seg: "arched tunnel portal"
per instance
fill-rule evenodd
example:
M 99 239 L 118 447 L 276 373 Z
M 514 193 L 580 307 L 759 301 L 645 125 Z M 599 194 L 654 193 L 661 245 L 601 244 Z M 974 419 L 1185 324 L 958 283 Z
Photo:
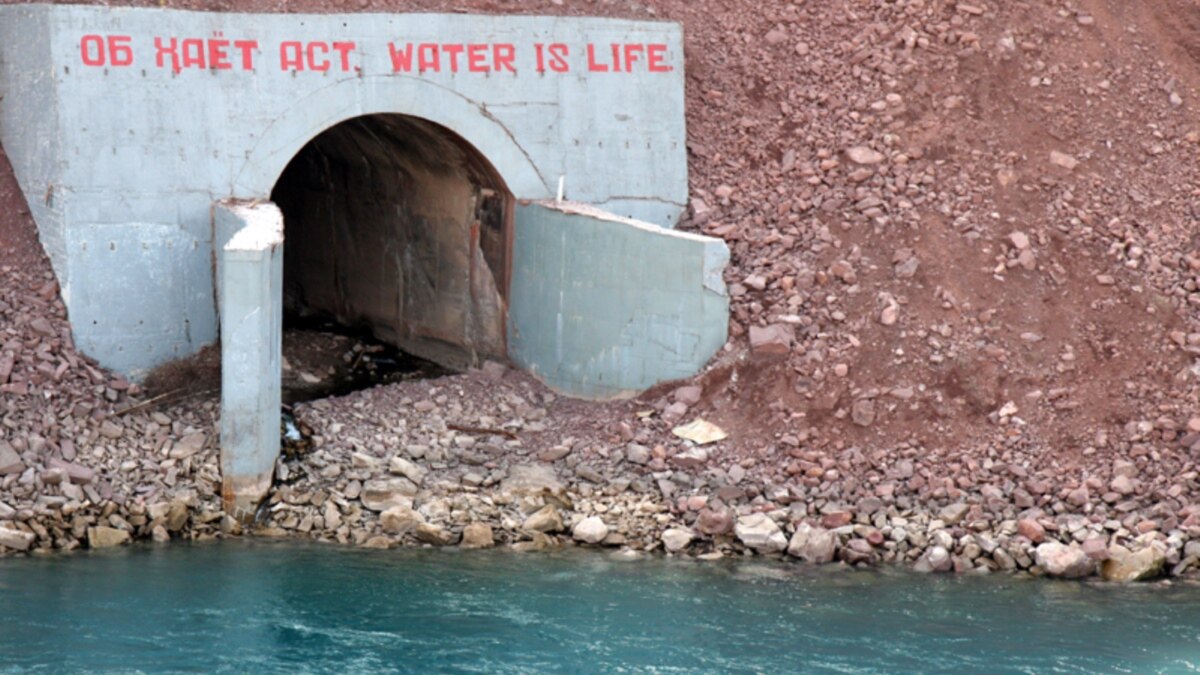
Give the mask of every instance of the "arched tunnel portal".
M 513 202 L 511 193 L 493 165 L 473 145 L 445 126 L 407 114 L 381 113 L 347 119 L 319 133 L 293 157 L 279 177 L 270 196 L 283 214 L 285 240 L 283 270 L 283 306 L 287 317 L 326 317 L 350 328 L 365 329 L 379 339 L 450 368 L 462 369 L 488 358 L 506 359 L 505 313 L 511 268 Z

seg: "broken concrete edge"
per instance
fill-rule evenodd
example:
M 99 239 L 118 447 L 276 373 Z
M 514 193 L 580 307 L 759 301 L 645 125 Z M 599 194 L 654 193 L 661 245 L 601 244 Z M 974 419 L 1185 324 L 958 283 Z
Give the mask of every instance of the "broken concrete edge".
M 704 243 L 703 275 L 705 288 L 719 295 L 725 295 L 727 291 L 723 273 L 730 260 L 730 253 L 727 243 L 721 239 L 695 233 L 670 229 L 648 222 L 611 213 L 595 205 L 565 200 L 521 200 L 522 205 L 534 204 L 568 214 L 580 215 L 606 222 L 616 223 L 636 228 L 651 234 L 672 237 Z
M 283 243 L 284 234 L 282 213 L 274 203 L 268 202 L 222 202 L 222 208 L 228 209 L 243 221 L 243 226 L 235 231 L 222 248 L 225 252 L 242 251 L 250 251 L 257 252 Z
M 641 229 L 650 232 L 663 232 L 698 241 L 722 241 L 703 235 L 670 229 L 647 221 L 619 215 L 593 204 L 568 200 L 540 199 L 519 199 L 521 205 L 529 205 L 534 204 L 564 213 L 585 216 L 607 222 L 618 223 Z
M 509 330 L 509 359 L 556 391 L 574 397 L 597 400 L 629 398 L 663 382 L 690 378 L 700 371 L 727 341 L 729 303 L 722 274 L 730 253 L 724 241 L 611 214 L 590 205 L 570 202 L 523 200 L 518 203 Z
M 269 492 L 275 463 L 280 451 L 283 229 L 282 213 L 272 202 L 222 202 L 213 205 L 213 239 L 220 243 L 217 255 L 217 280 L 221 341 L 221 412 L 220 447 L 223 500 L 226 512 L 243 522 L 253 518 L 255 508 Z

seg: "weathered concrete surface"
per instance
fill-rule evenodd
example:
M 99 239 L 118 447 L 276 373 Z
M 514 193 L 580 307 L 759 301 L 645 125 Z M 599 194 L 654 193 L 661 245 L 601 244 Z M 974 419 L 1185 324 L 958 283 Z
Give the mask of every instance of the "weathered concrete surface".
M 244 203 L 228 201 L 213 206 L 214 240 L 218 243 L 217 264 L 221 326 L 222 377 L 220 453 L 222 476 L 222 498 L 226 512 L 243 521 L 251 520 L 259 503 L 269 491 L 276 458 L 280 450 L 283 230 L 282 214 L 273 203 Z
M 442 124 L 457 133 L 489 160 L 515 198 L 551 198 L 563 176 L 567 198 L 664 225 L 672 225 L 685 205 L 687 190 L 681 30 L 676 24 L 600 19 L 442 15 L 256 15 L 60 5 L 0 5 L 0 134 L 62 287 L 78 346 L 105 365 L 135 377 L 159 363 L 193 353 L 216 339 L 209 205 L 227 197 L 268 199 L 278 177 L 298 151 L 322 131 L 350 118 L 379 113 L 400 113 Z M 497 62 L 495 47 L 512 46 L 514 68 L 473 72 L 466 54 L 451 71 L 448 52 L 440 48 L 441 70 L 397 72 L 392 48 L 411 44 L 487 45 L 485 61 Z M 567 72 L 555 72 L 546 53 L 544 73 L 537 70 L 536 45 L 565 44 Z M 614 44 L 636 57 L 630 72 L 616 72 L 610 48 Z M 287 54 L 303 53 L 302 68 L 284 67 Z M 595 67 L 589 68 L 587 46 L 595 46 Z M 244 53 L 234 44 L 240 40 L 255 43 Z M 343 58 L 335 47 L 354 42 Z M 157 59 L 156 37 L 167 50 Z
M 692 376 L 722 347 L 727 339 L 728 299 L 722 273 L 729 257 L 728 246 L 720 240 L 617 217 L 583 205 L 542 202 L 517 206 L 509 334 L 509 358 L 556 389 L 576 396 L 601 399 L 632 395 L 661 381 Z

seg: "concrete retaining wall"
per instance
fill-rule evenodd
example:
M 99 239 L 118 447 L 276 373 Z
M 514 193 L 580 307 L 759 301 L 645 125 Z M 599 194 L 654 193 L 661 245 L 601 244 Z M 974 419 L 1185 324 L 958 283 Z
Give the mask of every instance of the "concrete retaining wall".
M 554 388 L 578 396 L 601 399 L 631 395 L 664 380 L 691 377 L 723 346 L 727 338 L 728 300 L 722 274 L 730 256 L 727 245 L 721 240 L 669 230 L 647 223 L 623 219 L 586 206 L 545 202 L 519 205 L 517 210 L 509 339 L 510 359 Z

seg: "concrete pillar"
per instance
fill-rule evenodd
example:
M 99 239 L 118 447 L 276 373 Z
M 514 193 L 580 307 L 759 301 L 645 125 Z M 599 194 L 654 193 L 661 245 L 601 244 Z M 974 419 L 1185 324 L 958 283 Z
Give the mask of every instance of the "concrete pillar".
M 273 203 L 224 201 L 214 205 L 213 218 L 221 340 L 222 381 L 220 445 L 224 511 L 244 522 L 252 520 L 258 505 L 268 493 L 280 444 L 283 232 L 282 214 Z

